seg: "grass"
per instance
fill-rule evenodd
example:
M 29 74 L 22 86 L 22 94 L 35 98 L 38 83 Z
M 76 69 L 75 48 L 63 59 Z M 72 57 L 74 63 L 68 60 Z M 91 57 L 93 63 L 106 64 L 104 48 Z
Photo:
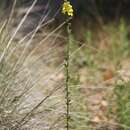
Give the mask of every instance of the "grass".
M 79 48 L 82 44 L 81 50 L 77 52 L 71 62 L 72 65 L 70 75 L 71 73 L 74 77 L 78 77 L 76 81 L 72 78 L 72 82 L 78 85 L 73 85 L 71 93 L 73 94 L 72 99 L 75 98 L 75 100 L 81 103 L 81 104 L 77 104 L 77 107 L 74 107 L 76 112 L 76 108 L 85 113 L 84 116 L 87 121 L 86 123 L 81 119 L 77 119 L 79 122 L 75 123 L 75 128 L 77 123 L 79 127 L 76 129 L 94 129 L 99 130 L 114 129 L 114 130 L 118 129 L 122 129 L 126 130 L 129 129 L 129 105 L 128 107 L 129 102 L 129 85 L 124 82 L 122 86 L 116 85 L 116 81 L 120 79 L 118 75 L 118 71 L 125 71 L 121 77 L 129 79 L 129 74 L 126 74 L 129 69 L 129 63 L 125 62 L 128 60 L 129 62 L 129 54 L 130 54 L 129 50 L 128 29 L 127 31 L 128 26 L 126 25 L 125 20 L 121 19 L 120 24 L 116 25 L 112 24 L 104 25 L 104 32 L 98 30 L 98 32 L 88 31 L 85 33 L 85 42 L 76 41 L 74 35 L 71 36 L 71 51 L 75 50 L 75 48 Z M 87 109 L 92 102 L 98 102 L 98 105 L 92 106 L 97 108 L 93 111 Z M 112 114 L 109 110 L 113 103 L 115 105 L 113 109 L 119 109 Z M 116 97 L 116 100 L 113 101 L 113 97 Z M 123 101 L 124 97 L 126 97 L 126 101 Z M 81 108 L 85 108 L 86 105 L 86 110 L 85 111 Z M 127 108 L 124 109 L 124 106 L 127 106 Z M 117 95 L 116 89 L 119 93 Z M 97 99 L 95 98 L 102 98 L 103 99 Z M 109 95 L 113 94 L 112 97 Z M 108 103 L 107 107 L 105 105 Z M 74 121 L 76 122 L 76 117 Z M 79 105 L 79 109 L 78 106 Z
M 130 105 L 129 107 L 130 97 L 129 93 L 130 91 L 130 87 L 129 89 L 130 84 L 129 82 L 125 83 L 125 82 L 121 84 L 118 84 L 116 85 L 114 90 L 116 103 L 116 111 L 118 123 L 119 123 L 122 130 L 130 130 Z
M 53 46 L 57 45 L 55 44 L 59 34 L 58 30 L 66 23 L 62 24 L 51 32 L 46 35 L 45 37 L 37 39 L 36 42 L 37 46 L 35 46 L 35 40 L 36 34 L 39 28 L 46 26 L 48 24 L 42 24 L 44 18 L 40 21 L 37 27 L 30 33 L 26 36 L 21 38 L 19 41 L 15 40 L 19 30 L 24 22 L 28 16 L 36 1 L 35 1 L 28 10 L 20 22 L 15 31 L 11 30 L 13 23 L 12 19 L 6 23 L 6 21 L 1 21 L 0 42 L 0 101 L 0 128 L 5 129 L 17 130 L 30 129 L 53 129 L 57 129 L 59 124 L 61 128 L 65 126 L 61 126 L 64 115 L 64 102 L 62 102 L 63 98 L 62 90 L 64 85 L 58 82 L 55 77 L 52 81 L 52 78 L 56 75 L 62 72 L 63 68 L 62 64 L 58 66 L 56 71 L 54 68 L 51 72 L 49 69 L 49 65 L 52 69 L 51 64 L 57 62 L 56 57 L 57 52 Z M 41 47 L 46 49 L 44 51 L 39 49 Z M 59 121 L 54 127 L 55 121 Z M 51 46 L 45 46 L 49 44 Z M 36 51 L 38 53 L 35 55 Z M 53 58 L 55 60 L 53 63 Z M 59 120 L 59 115 L 61 119 Z
M 24 21 L 28 18 L 29 12 L 34 5 L 35 1 L 34 2 L 29 9 L 20 22 L 17 27 L 12 34 L 13 19 L 10 18 L 10 21 L 1 21 L 0 46 L 0 64 L 1 68 L 0 69 L 1 73 L 0 80 L 0 103 L 1 101 L 0 110 L 0 128 L 5 129 L 18 130 L 29 129 L 27 130 L 39 129 L 37 130 L 44 129 L 61 129 L 61 130 L 65 129 L 65 124 L 66 126 L 65 119 L 65 112 L 66 103 L 65 105 L 64 80 L 63 72 L 64 70 L 64 56 L 60 59 L 59 56 L 63 50 L 58 50 L 59 45 L 55 43 L 60 39 L 60 34 L 59 30 L 66 22 L 63 23 L 50 32 L 43 32 L 47 34 L 42 36 L 37 33 L 40 27 L 45 28 L 49 25 L 46 23 L 42 24 L 44 18 L 40 21 L 37 27 L 31 32 L 25 36 L 21 37 L 22 38 L 18 40 L 14 38 L 19 34 L 19 31 L 24 23 Z M 78 50 L 77 48 L 70 53 L 70 58 L 74 56 L 74 55 Z M 13 14 L 9 17 L 13 18 Z M 59 58 L 62 62 L 59 63 Z

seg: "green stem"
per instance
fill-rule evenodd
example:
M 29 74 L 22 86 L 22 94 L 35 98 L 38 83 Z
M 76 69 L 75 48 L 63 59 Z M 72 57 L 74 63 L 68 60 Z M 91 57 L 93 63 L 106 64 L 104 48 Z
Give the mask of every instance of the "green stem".
M 69 71 L 69 67 L 70 63 L 69 65 L 70 59 L 70 38 L 67 44 L 66 53 L 65 64 L 66 78 L 65 82 L 66 96 L 66 129 L 69 130 L 70 126 L 69 128 L 70 113 L 70 104 L 69 89 L 69 77 L 70 79 Z M 70 24 L 68 22 L 67 30 L 68 32 L 69 37 L 71 32 L 70 28 Z

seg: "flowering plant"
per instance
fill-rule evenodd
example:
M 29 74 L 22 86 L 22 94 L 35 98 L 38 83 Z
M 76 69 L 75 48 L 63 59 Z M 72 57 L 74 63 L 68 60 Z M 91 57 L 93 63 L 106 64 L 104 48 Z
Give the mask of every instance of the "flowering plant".
M 67 15 L 72 17 L 74 14 L 73 7 L 69 1 L 68 0 L 64 0 L 64 2 L 62 8 L 62 12 L 63 14 L 67 14 Z

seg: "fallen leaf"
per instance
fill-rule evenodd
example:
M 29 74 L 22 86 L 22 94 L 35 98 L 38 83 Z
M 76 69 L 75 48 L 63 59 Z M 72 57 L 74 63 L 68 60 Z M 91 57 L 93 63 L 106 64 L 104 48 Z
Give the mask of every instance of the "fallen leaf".
M 103 73 L 103 80 L 106 81 L 112 79 L 114 76 L 114 72 L 112 70 L 108 69 L 104 72 Z

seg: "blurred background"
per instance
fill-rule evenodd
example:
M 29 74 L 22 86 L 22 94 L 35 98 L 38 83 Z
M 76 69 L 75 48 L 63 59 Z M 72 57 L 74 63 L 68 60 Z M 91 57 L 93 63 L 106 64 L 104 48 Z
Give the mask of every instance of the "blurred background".
M 112 24 L 110 23 L 116 24 L 116 25 L 120 23 L 121 19 L 124 19 L 127 25 L 128 23 L 129 25 L 129 15 L 130 11 L 129 7 L 130 5 L 130 1 L 128 0 L 119 0 L 121 1 L 113 0 L 105 0 L 107 1 L 101 0 L 79 0 L 81 1 L 75 0 L 70 0 L 71 4 L 73 5 L 74 11 L 74 16 L 72 21 L 74 28 L 74 32 L 76 32 L 76 26 L 79 25 L 80 27 L 81 33 L 82 33 L 84 26 L 93 29 L 103 29 L 103 25 L 108 24 Z M 47 15 L 46 18 L 46 20 L 44 20 L 44 22 L 48 20 L 54 18 L 55 20 L 55 25 L 60 24 L 64 21 L 65 21 L 65 16 L 61 13 L 61 9 L 63 2 L 63 0 L 37 0 L 35 6 L 30 13 L 28 19 L 28 23 L 26 23 L 26 27 L 23 30 L 23 31 L 35 28 L 39 21 L 43 16 L 43 15 Z M 20 0 L 16 2 L 16 6 L 17 10 L 15 13 L 15 14 L 18 19 L 19 22 L 20 18 L 20 17 L 24 16 L 24 15 L 29 7 L 33 2 L 33 0 Z M 9 17 L 8 15 L 14 2 L 14 0 L 1 0 L 0 3 L 0 7 L 7 15 L 3 15 L 1 19 L 4 17 Z M 27 27 L 28 25 L 28 29 Z
M 105 0 L 86 0 L 88 1 L 83 0 L 79 1 L 71 0 L 71 4 L 72 4 L 75 11 L 75 17 L 77 16 L 82 17 L 86 17 L 87 19 L 87 21 L 92 20 L 92 19 L 95 20 L 95 18 L 100 17 L 102 18 L 103 22 L 107 22 L 112 20 L 117 21 L 122 17 L 127 18 L 125 19 L 129 20 L 129 11 L 130 1 L 128 0 L 119 0 L 121 1 L 113 0 L 109 0 L 103 1 Z M 39 13 L 43 11 L 47 5 L 47 3 L 49 4 L 48 7 L 50 9 L 54 12 L 52 13 L 56 13 L 57 9 L 60 7 L 63 2 L 63 0 L 54 0 L 50 1 L 44 0 L 38 0 L 35 6 L 34 11 L 36 7 L 38 7 L 40 8 L 36 11 L 39 11 Z M 0 3 L 0 7 L 3 9 L 7 10 L 12 7 L 10 6 L 12 5 L 14 0 L 1 0 Z M 29 7 L 33 1 L 34 0 L 19 0 L 21 1 L 17 1 L 17 6 L 22 7 Z

